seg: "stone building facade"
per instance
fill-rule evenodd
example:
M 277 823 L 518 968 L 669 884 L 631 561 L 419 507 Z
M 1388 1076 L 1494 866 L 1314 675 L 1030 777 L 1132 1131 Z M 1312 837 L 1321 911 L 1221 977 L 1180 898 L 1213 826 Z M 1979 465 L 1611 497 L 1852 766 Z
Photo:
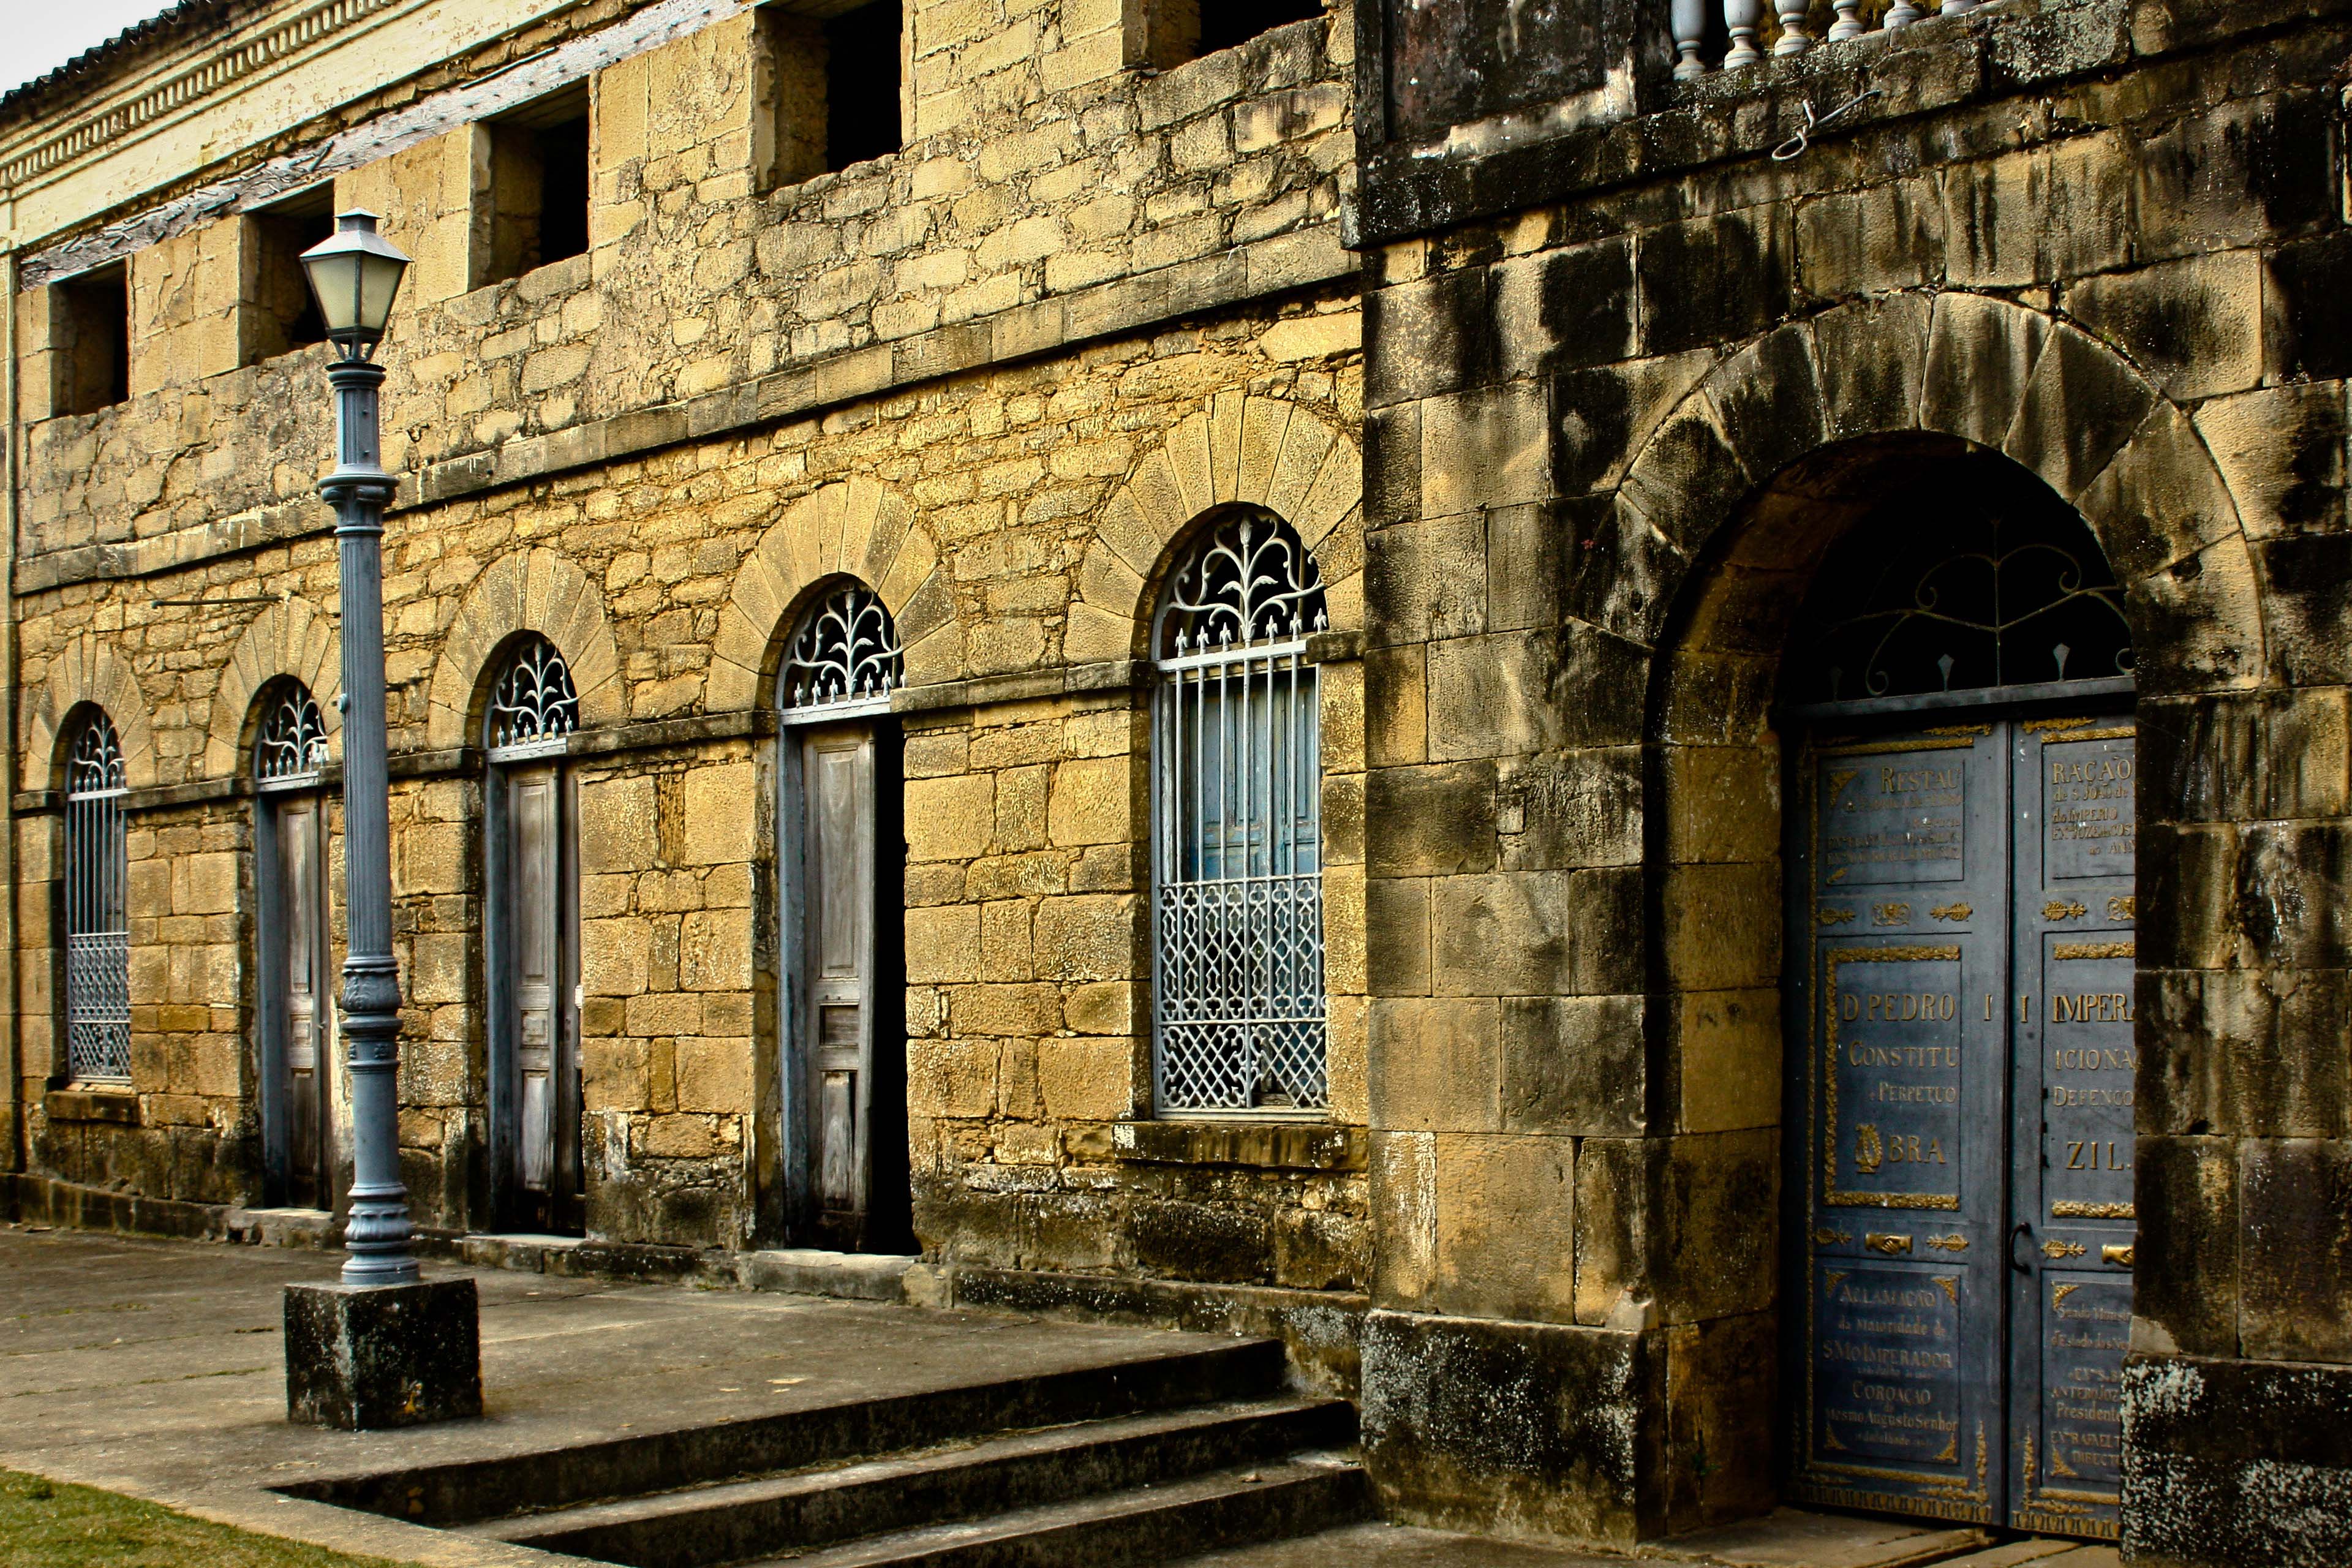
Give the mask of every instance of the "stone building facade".
M 404 1179 L 436 1246 L 558 1267 L 714 1277 L 777 1247 L 920 1250 L 930 1299 L 1280 1333 L 1302 1378 L 1360 1399 L 1368 1466 L 1392 1516 L 1618 1547 L 1795 1500 L 2108 1539 L 2149 1563 L 2333 1563 L 2352 1547 L 2347 1162 L 2347 666 L 2342 70 L 2352 32 L 2336 9 L 2018 0 L 1891 27 L 1847 5 L 1765 18 L 1756 61 L 1736 5 L 1253 10 L 1120 0 L 754 6 L 740 0 L 194 0 L 0 105 L 9 556 L 0 651 L 13 756 L 8 1189 L 17 1218 L 183 1234 L 331 1237 L 347 1162 L 330 997 L 340 922 L 336 595 L 322 362 L 289 268 L 334 209 L 365 206 L 415 259 L 386 340 L 386 605 Z M 1982 605 L 1922 574 L 1991 562 Z
M 1642 7 L 1577 12 L 1452 81 L 1422 69 L 1454 44 L 1408 12 L 1360 32 L 1360 237 L 1366 258 L 1367 791 L 1375 1279 L 1363 1350 L 1368 1455 L 1420 1511 L 1622 1541 L 1767 1505 L 1775 1496 L 2120 1535 L 2136 1563 L 2323 1563 L 2346 1551 L 2345 1407 L 2352 1286 L 2344 1272 L 2347 769 L 2342 174 L 2344 18 L 2329 8 L 1996 5 L 1864 32 L 1848 5 L 1780 17 L 1840 40 L 1740 67 L 1736 38 Z M 1921 531 L 1976 552 L 1994 524 L 2074 545 L 2072 592 L 2104 598 L 2106 646 L 2073 622 L 1991 679 L 1927 659 L 1878 686 L 1850 633 Z M 1930 577 L 1903 577 L 1895 610 L 1995 623 Z M 1579 1415 L 1472 1439 L 1495 1403 Z M 1504 9 L 1469 1 L 1443 14 L 1477 37 L 1502 39 Z M 1870 796 L 1927 780 L 1944 798 L 1885 816 Z M 2013 1082 L 1970 1078 L 1979 1049 L 2007 1045 Z M 2013 883 L 1975 880 L 1979 850 L 2023 868 Z M 1906 977 L 1843 991 L 1840 963 Z M 1888 1108 L 1956 1088 L 1955 1113 Z M 2009 1338 L 1969 1323 L 2006 1298 Z M 1911 1023 L 1937 990 L 1947 1031 Z

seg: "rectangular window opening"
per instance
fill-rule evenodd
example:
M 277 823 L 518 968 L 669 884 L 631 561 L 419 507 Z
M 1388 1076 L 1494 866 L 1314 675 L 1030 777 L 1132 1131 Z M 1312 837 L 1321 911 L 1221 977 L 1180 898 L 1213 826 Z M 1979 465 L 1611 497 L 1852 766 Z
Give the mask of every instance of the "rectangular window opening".
M 127 264 L 117 263 L 50 288 L 52 408 L 58 415 L 86 415 L 129 400 L 129 279 Z
M 824 22 L 826 170 L 836 171 L 894 153 L 901 148 L 901 104 L 902 18 L 900 0 L 874 0 Z
M 299 256 L 333 233 L 332 188 L 321 186 L 247 215 L 247 269 L 242 281 L 240 362 L 253 363 L 325 340 L 324 324 L 302 269 Z
M 588 89 L 584 82 L 542 99 L 489 124 L 489 212 L 487 274 L 478 280 L 486 284 L 517 277 L 539 268 L 587 251 L 590 196 Z
M 1148 25 L 1150 63 L 1165 68 L 1243 44 L 1277 27 L 1325 16 L 1321 0 L 1150 0 Z

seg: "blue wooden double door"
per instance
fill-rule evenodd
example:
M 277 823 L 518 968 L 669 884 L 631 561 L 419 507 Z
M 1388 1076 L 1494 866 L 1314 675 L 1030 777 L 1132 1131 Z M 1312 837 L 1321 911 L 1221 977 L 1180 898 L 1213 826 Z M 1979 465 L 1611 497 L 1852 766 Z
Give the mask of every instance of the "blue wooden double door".
M 1812 736 L 1800 753 L 1791 905 L 1790 1275 L 1786 1308 L 1793 1381 L 1790 1492 L 1799 1500 L 2106 1540 L 2116 1536 L 2120 1468 L 2119 1386 L 2132 1310 L 2135 900 L 2134 731 L 2128 717 L 2053 711 Z

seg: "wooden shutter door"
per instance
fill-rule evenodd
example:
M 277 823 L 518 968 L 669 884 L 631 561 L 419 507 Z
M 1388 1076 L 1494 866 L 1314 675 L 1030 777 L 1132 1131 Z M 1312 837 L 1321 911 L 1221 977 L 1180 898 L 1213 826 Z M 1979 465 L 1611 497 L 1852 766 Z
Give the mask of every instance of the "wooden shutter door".
M 815 1182 L 821 1227 L 839 1245 L 855 1247 L 862 1241 L 869 1199 L 874 978 L 874 744 L 871 731 L 860 726 L 808 734 L 803 744 L 805 826 L 807 994 L 813 1016 L 809 1064 Z
M 552 766 L 512 769 L 507 778 L 509 861 L 509 899 L 515 1069 L 518 1076 L 516 1141 L 519 1185 L 533 1196 L 551 1195 L 558 1187 L 557 1126 L 562 1096 L 557 1079 L 562 1035 L 561 873 L 561 780 Z
M 279 798 L 271 814 L 277 837 L 275 903 L 278 915 L 279 1016 L 282 1020 L 287 1124 L 287 1198 L 295 1207 L 331 1208 L 328 1026 L 330 1012 L 320 796 L 298 794 Z

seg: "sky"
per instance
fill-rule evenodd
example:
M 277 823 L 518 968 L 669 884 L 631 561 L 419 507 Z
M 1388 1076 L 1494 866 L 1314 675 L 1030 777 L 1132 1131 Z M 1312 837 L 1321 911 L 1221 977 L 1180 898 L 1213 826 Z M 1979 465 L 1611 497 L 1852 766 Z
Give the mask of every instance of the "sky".
M 5 92 L 40 76 L 132 26 L 167 8 L 169 0 L 0 0 L 0 92 Z

